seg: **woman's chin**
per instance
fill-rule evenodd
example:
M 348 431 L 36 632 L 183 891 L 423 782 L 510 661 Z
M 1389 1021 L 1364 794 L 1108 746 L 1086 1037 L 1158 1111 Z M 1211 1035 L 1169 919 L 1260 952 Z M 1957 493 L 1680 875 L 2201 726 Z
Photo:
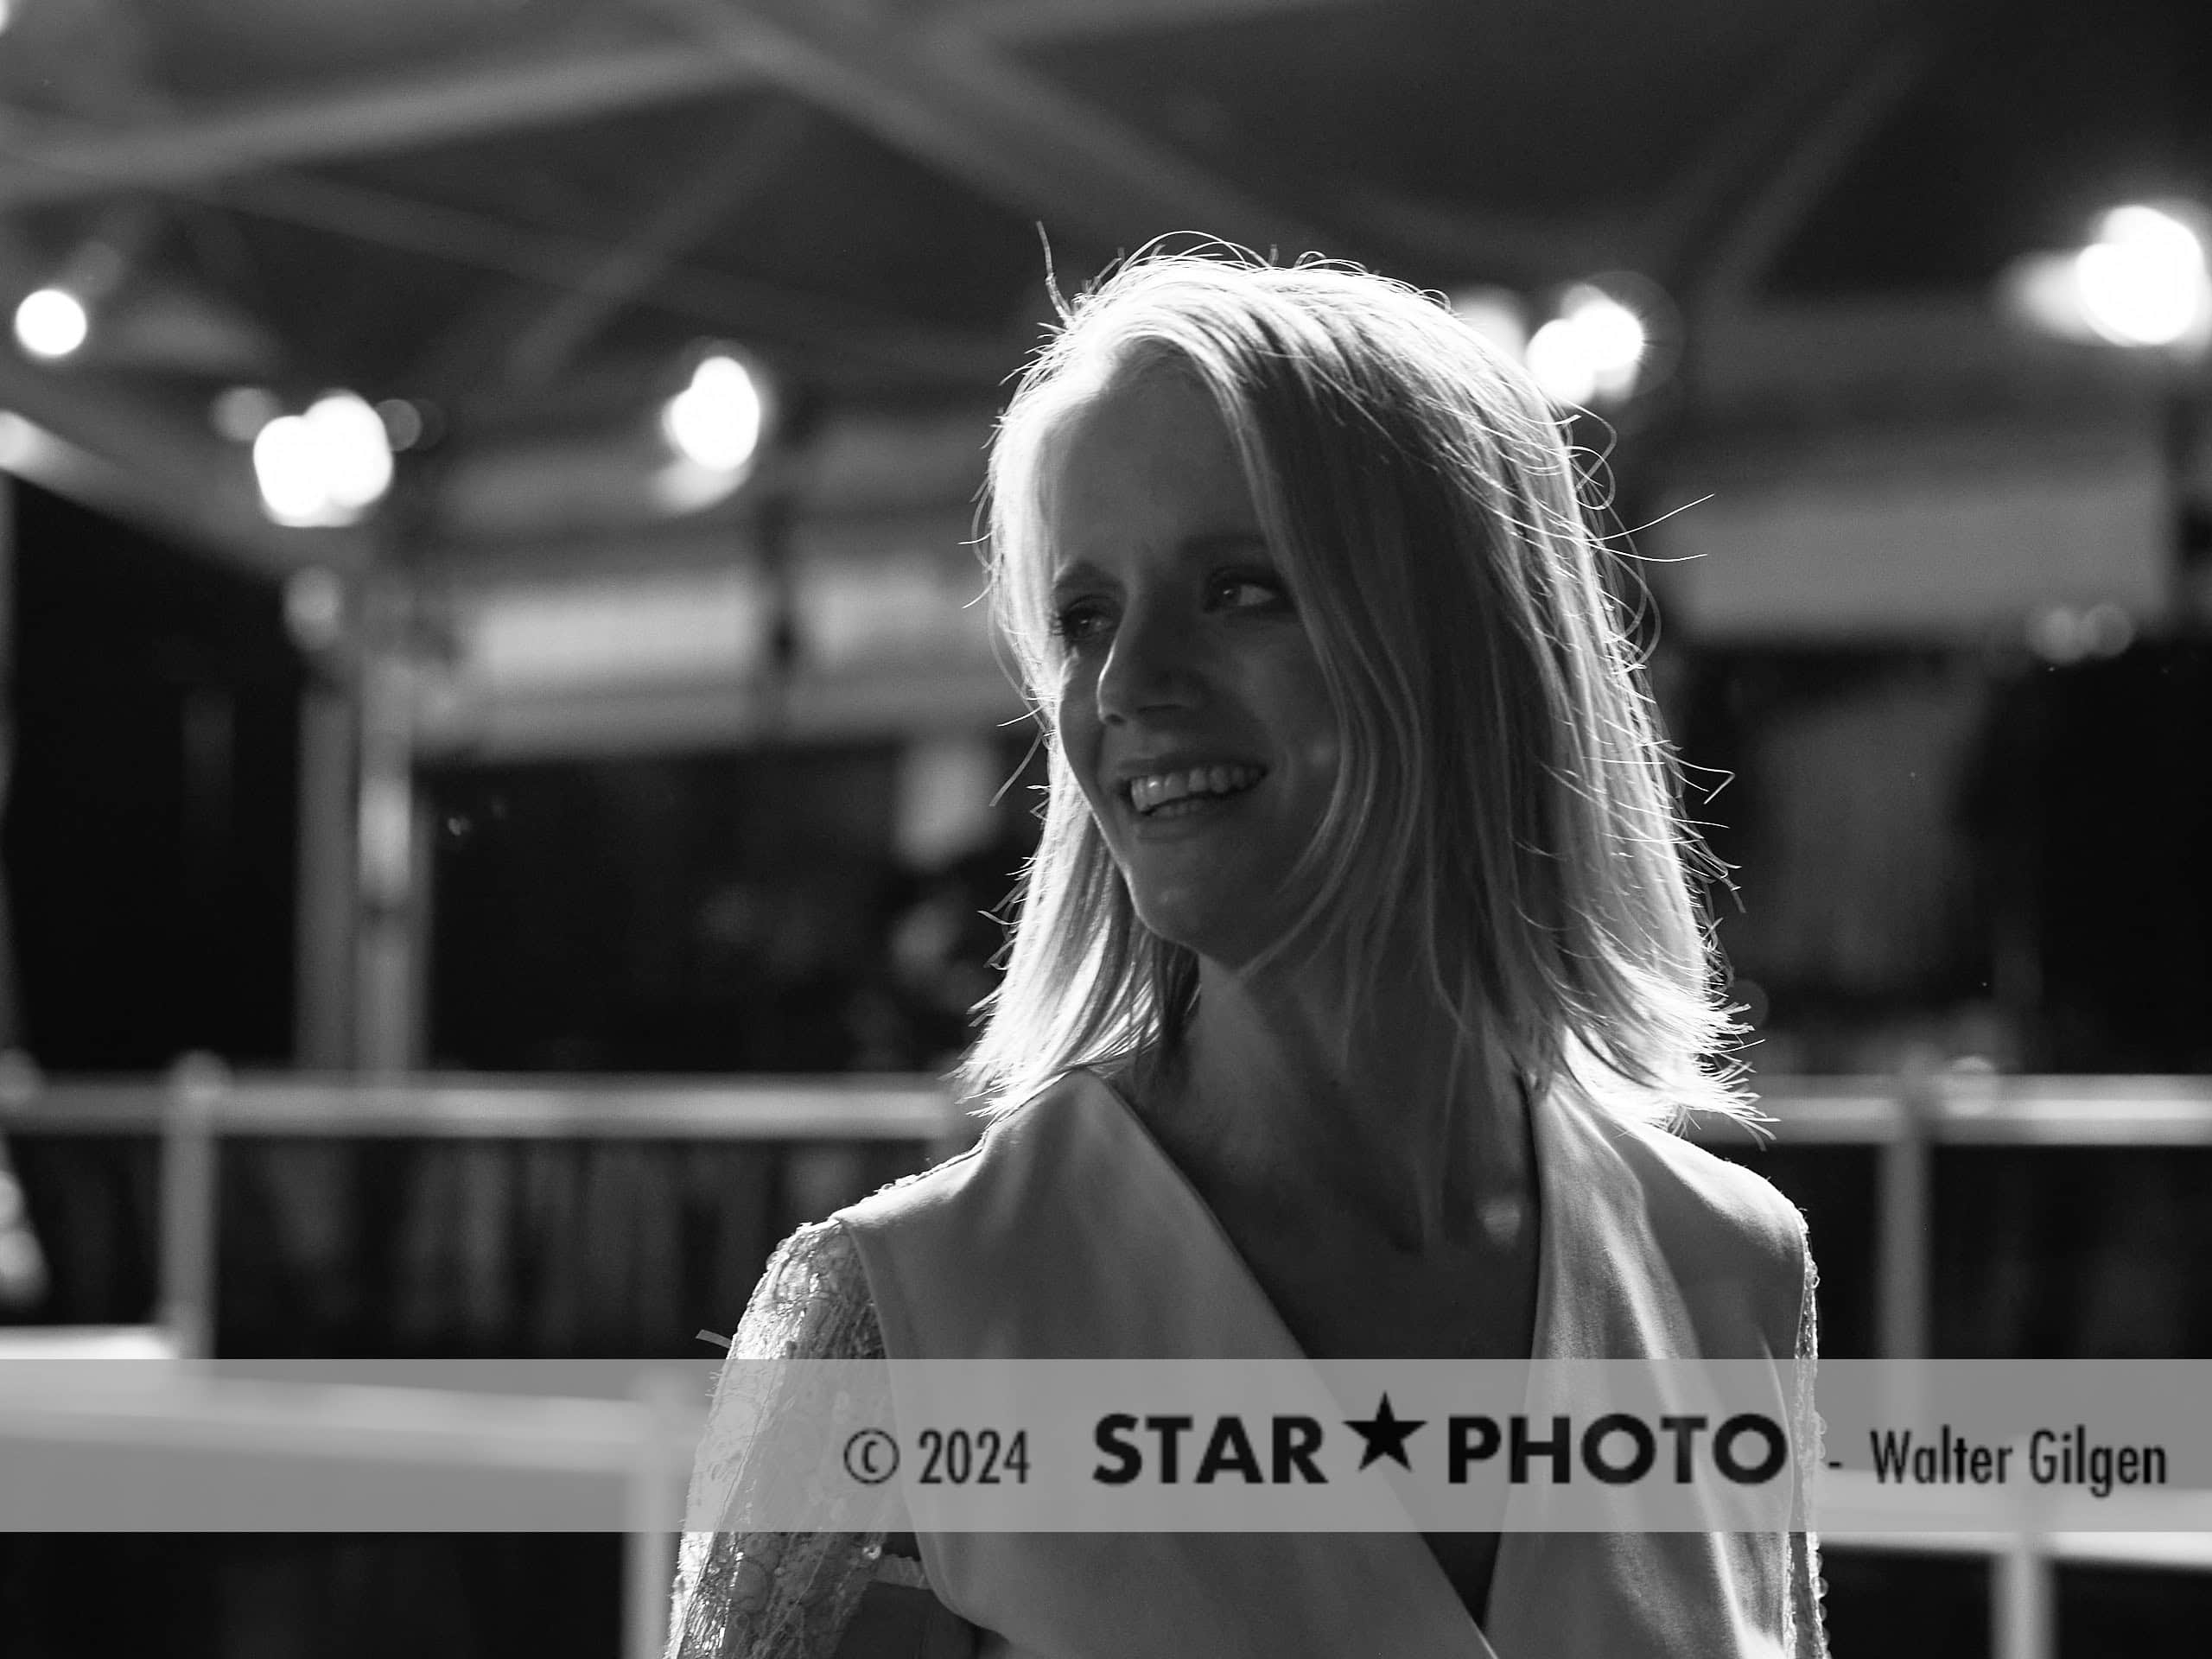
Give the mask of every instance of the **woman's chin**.
M 1136 906 L 1139 919 L 1154 936 L 1189 951 L 1211 964 L 1233 972 L 1260 954 L 1265 942 L 1255 937 L 1250 916 L 1224 914 L 1228 907 L 1217 903 L 1179 906 L 1144 903 L 1141 899 Z

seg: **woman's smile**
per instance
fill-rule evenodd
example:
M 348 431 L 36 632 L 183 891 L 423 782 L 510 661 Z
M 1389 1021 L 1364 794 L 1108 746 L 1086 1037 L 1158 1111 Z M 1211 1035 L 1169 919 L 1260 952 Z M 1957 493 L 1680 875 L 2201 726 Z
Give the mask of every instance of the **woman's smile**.
M 1132 834 L 1147 840 L 1174 836 L 1187 827 L 1198 831 L 1231 821 L 1236 810 L 1245 805 L 1267 777 L 1265 768 L 1241 766 L 1217 766 L 1144 775 L 1128 785 L 1123 792 L 1135 822 Z

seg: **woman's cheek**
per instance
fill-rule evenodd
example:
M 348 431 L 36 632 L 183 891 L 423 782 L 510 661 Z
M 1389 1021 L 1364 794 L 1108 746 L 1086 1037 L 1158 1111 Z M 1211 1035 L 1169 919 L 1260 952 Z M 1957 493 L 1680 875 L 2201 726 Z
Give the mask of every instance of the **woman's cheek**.
M 1300 747 L 1300 759 L 1304 768 L 1319 781 L 1329 782 L 1333 780 L 1342 763 L 1343 749 L 1341 736 L 1333 730 L 1312 735 Z

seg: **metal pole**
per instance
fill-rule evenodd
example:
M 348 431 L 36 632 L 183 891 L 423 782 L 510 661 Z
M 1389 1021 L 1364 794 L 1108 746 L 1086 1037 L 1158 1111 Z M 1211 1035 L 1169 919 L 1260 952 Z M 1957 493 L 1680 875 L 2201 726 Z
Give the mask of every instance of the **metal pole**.
M 680 1384 L 666 1376 L 649 1372 L 632 1392 L 640 1406 L 641 1442 L 632 1484 L 630 1529 L 625 1539 L 624 1659 L 661 1659 L 668 1641 L 671 1601 L 677 1556 L 677 1534 L 670 1530 L 682 1517 L 692 1451 L 686 1429 L 691 1398 Z
M 359 734 L 359 593 L 335 572 L 312 568 L 295 574 L 286 588 L 287 624 L 308 669 L 300 706 L 295 982 L 295 1065 L 305 1071 L 340 1071 L 350 1066 L 355 914 L 355 808 Z
M 2021 1535 L 1992 1564 L 1993 1644 L 1996 1659 L 2055 1659 L 2053 1566 L 2036 1535 Z
M 214 1333 L 218 1169 L 213 1118 L 217 1103 L 230 1083 L 227 1069 L 215 1056 L 192 1053 L 179 1061 L 170 1075 L 161 1148 L 160 1294 L 158 1318 L 181 1357 L 212 1356 Z
M 421 894 L 416 889 L 426 864 L 417 845 L 423 822 L 416 798 L 413 772 L 413 709 L 415 682 L 410 639 L 411 602 L 404 575 L 385 570 L 372 580 L 365 622 L 355 845 L 357 849 L 354 1064 L 363 1073 L 387 1076 L 416 1069 L 420 1058 Z
M 1898 1080 L 1897 1132 L 1880 1148 L 1878 1255 L 1879 1340 L 1881 1356 L 1892 1359 L 1927 1357 L 1930 1354 L 1931 1202 L 1932 1170 L 1931 1131 L 1938 1102 L 1935 1080 L 1923 1073 L 1909 1072 Z

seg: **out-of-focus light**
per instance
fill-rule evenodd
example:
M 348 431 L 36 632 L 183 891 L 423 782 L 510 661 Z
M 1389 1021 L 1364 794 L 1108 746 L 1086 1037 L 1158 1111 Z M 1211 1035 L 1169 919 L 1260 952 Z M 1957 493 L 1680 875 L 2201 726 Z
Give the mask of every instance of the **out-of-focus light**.
M 233 386 L 218 394 L 211 403 L 209 413 L 212 424 L 220 435 L 235 442 L 251 443 L 270 422 L 283 414 L 282 404 L 272 391 L 258 386 Z
M 314 439 L 302 416 L 284 416 L 268 422 L 253 442 L 253 462 L 264 505 L 270 516 L 280 524 L 300 525 L 323 523 L 331 508 L 322 481 L 319 455 Z
M 2212 280 L 2208 275 L 2203 248 L 2193 231 L 2177 219 L 2155 208 L 2137 205 L 2115 208 L 2103 217 L 2097 240 L 2075 256 L 2074 269 L 2087 321 L 2100 336 L 2115 344 L 2144 346 L 2171 346 L 2204 328 L 2212 308 Z
M 2134 619 L 2120 605 L 2104 601 L 2082 611 L 2062 606 L 2050 607 L 2031 617 L 2027 628 L 2029 644 L 2046 662 L 2061 665 L 2073 664 L 2087 659 L 2115 658 L 2125 653 L 2135 639 Z
M 390 450 L 396 453 L 411 448 L 422 442 L 425 435 L 426 424 L 421 409 L 410 400 L 395 397 L 381 400 L 375 406 L 375 411 L 384 424 Z
M 688 386 L 668 402 L 662 416 L 663 430 L 680 454 L 698 466 L 718 473 L 738 473 L 750 463 L 759 445 L 766 411 L 760 389 L 746 366 L 732 356 L 717 354 L 706 357 L 697 366 Z
M 2093 341 L 2101 338 L 2085 315 L 2076 253 L 2042 251 L 2018 257 L 2007 266 L 1999 279 L 1999 300 L 2002 310 L 2018 323 L 2041 333 L 2071 340 Z
M 82 301 L 65 289 L 47 286 L 27 295 L 16 309 L 14 322 L 15 334 L 22 348 L 32 355 L 50 360 L 67 357 L 79 349 L 88 336 L 91 321 Z
M 1510 289 L 1494 287 L 1472 287 L 1452 291 L 1448 297 L 1450 308 L 1461 321 L 1516 361 L 1524 361 L 1529 338 L 1525 306 L 1520 296 Z
M 671 517 L 698 512 L 733 496 L 747 480 L 747 469 L 728 470 L 703 466 L 679 454 L 653 472 L 646 484 L 650 499 L 657 512 Z
M 2136 630 L 2133 618 L 2119 605 L 2105 601 L 2091 607 L 2083 618 L 2081 630 L 2090 656 L 2116 657 L 2124 653 L 2133 642 Z
M 1527 368 L 1551 403 L 1562 406 L 1586 404 L 1597 394 L 1598 373 L 1589 341 L 1570 320 L 1560 316 L 1543 324 L 1529 340 L 1526 357 Z
M 1647 327 L 1636 311 L 1601 288 L 1586 283 L 1570 288 L 1563 297 L 1560 315 L 1539 328 L 1529 342 L 1525 361 L 1532 375 L 1551 401 L 1562 406 L 1625 397 L 1634 390 L 1648 344 Z
M 334 392 L 317 401 L 304 415 L 279 416 L 265 424 L 254 442 L 253 460 L 264 508 L 274 521 L 296 527 L 350 524 L 385 493 L 392 477 L 391 456 L 385 426 L 374 410 L 352 393 Z
M 357 512 L 373 504 L 387 491 L 392 478 L 391 449 L 384 423 L 373 409 L 352 393 L 334 392 L 319 400 L 303 416 L 323 454 L 325 482 L 331 499 L 339 509 Z
M 15 9 L 11 0 L 0 0 L 0 32 L 4 32 L 14 20 Z
M 318 567 L 309 567 L 293 572 L 283 588 L 286 628 L 296 643 L 303 650 L 319 651 L 329 648 L 342 638 L 345 615 L 345 592 L 343 582 L 332 571 Z
M 1592 361 L 1603 382 L 1624 376 L 1632 377 L 1643 355 L 1648 339 L 1643 321 L 1637 314 L 1599 288 L 1586 287 L 1570 290 L 1562 315 L 1585 336 Z

